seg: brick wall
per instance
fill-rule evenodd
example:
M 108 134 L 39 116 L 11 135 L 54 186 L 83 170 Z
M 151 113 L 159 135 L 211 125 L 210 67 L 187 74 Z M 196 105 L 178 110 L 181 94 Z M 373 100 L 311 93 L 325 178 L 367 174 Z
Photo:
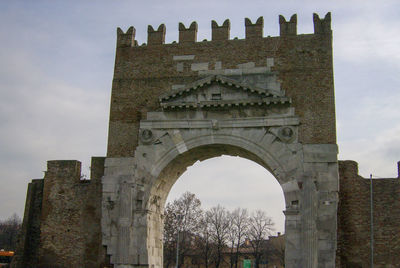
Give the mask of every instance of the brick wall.
M 44 180 L 34 180 L 29 184 L 24 219 L 16 256 L 13 261 L 13 267 L 37 267 L 40 260 L 41 267 L 55 267 L 53 263 L 58 263 L 60 267 L 68 267 L 72 264 L 81 267 L 106 267 L 104 250 L 101 244 L 100 214 L 101 202 L 101 186 L 100 181 L 104 168 L 104 158 L 92 158 L 92 181 L 83 183 L 78 181 L 80 165 L 79 161 L 57 161 L 49 163 L 49 169 Z M 340 198 L 338 214 L 338 240 L 337 267 L 349 268 L 370 267 L 370 187 L 369 180 L 359 176 L 357 163 L 353 161 L 339 161 L 340 185 Z M 374 197 L 375 267 L 400 267 L 400 183 L 398 178 L 374 180 Z M 48 183 L 43 197 L 43 182 Z M 38 259 L 39 248 L 41 259 Z
M 358 166 L 356 162 L 352 161 L 339 161 L 340 187 L 340 199 L 338 213 L 338 254 L 337 259 L 338 267 L 354 268 L 361 267 L 370 267 L 370 223 L 371 225 L 370 216 L 371 211 L 370 206 L 370 180 L 362 177 L 358 175 Z M 373 195 L 374 241 L 374 267 L 400 267 L 400 183 L 399 178 L 389 178 L 387 179 L 377 179 L 373 180 Z
M 281 15 L 280 20 L 280 37 L 263 37 L 264 22 L 261 16 L 254 24 L 249 19 L 245 20 L 246 39 L 229 39 L 230 22 L 226 20 L 220 27 L 216 22 L 212 23 L 212 41 L 197 42 L 197 23 L 193 22 L 189 27 L 179 24 L 179 43 L 165 44 L 165 26 L 161 24 L 156 32 L 151 26 L 148 30 L 149 36 L 147 45 L 138 46 L 135 37 L 135 30 L 132 26 L 125 34 L 118 28 L 116 57 L 112 90 L 107 156 L 113 157 L 133 156 L 137 144 L 139 121 L 146 118 L 146 112 L 160 110 L 158 98 L 161 94 L 171 90 L 172 85 L 186 85 L 205 76 L 192 66 L 200 64 L 208 70 L 223 69 L 236 69 L 237 65 L 252 62 L 257 67 L 267 67 L 267 58 L 273 59 L 272 71 L 277 74 L 281 87 L 292 100 L 296 115 L 300 117 L 299 142 L 306 143 L 336 144 L 335 109 L 333 83 L 332 50 L 332 42 L 330 24 L 330 13 L 323 19 L 314 16 L 314 34 L 296 35 L 296 26 L 297 20 L 294 15 L 288 23 Z M 175 56 L 192 55 L 192 59 L 179 59 Z

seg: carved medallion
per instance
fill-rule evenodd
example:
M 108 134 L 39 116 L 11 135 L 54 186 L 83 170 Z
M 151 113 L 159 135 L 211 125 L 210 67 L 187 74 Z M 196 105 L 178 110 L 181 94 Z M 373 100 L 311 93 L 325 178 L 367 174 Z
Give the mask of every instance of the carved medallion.
M 141 129 L 139 133 L 139 137 L 142 143 L 145 144 L 149 144 L 153 141 L 154 137 L 152 131 L 149 129 Z

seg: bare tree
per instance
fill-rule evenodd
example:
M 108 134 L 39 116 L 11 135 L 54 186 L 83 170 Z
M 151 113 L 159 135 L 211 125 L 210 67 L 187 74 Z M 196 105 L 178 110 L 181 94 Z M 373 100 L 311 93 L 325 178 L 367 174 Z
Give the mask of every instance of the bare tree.
M 201 263 L 207 268 L 211 266 L 218 268 L 223 265 L 224 255 L 227 251 L 229 244 L 230 256 L 230 268 L 238 267 L 240 252 L 245 240 L 247 240 L 252 249 L 252 253 L 255 261 L 255 267 L 258 268 L 263 256 L 270 254 L 282 255 L 282 248 L 267 248 L 267 239 L 273 229 L 274 224 L 264 211 L 256 210 L 250 217 L 247 209 L 237 208 L 233 212 L 229 212 L 223 207 L 219 205 L 203 213 L 200 200 L 192 193 L 186 192 L 178 199 L 166 205 L 164 217 L 164 266 L 167 268 L 174 264 L 177 252 L 177 239 L 179 236 L 179 260 L 178 267 L 183 265 L 185 257 L 190 255 L 193 262 Z
M 176 250 L 176 246 L 179 232 L 179 262 L 178 267 L 183 263 L 185 257 L 193 248 L 192 246 L 193 240 L 199 231 L 202 217 L 201 202 L 193 193 L 185 192 L 181 197 L 166 205 L 164 223 L 164 254 L 166 262 L 166 267 L 175 261 L 174 260 L 172 252 Z
M 234 212 L 230 212 L 228 211 L 229 224 L 228 229 L 227 239 L 229 244 L 229 260 L 230 268 L 233 268 L 235 263 L 235 256 L 236 256 L 235 252 L 236 248 L 237 230 L 235 227 L 237 227 L 233 224 L 234 216 Z
M 240 248 L 245 239 L 245 237 L 247 230 L 249 219 L 249 217 L 247 209 L 237 208 L 231 214 L 230 212 L 231 229 L 230 233 L 231 233 L 230 237 L 232 248 L 235 246 L 235 251 L 233 255 L 233 258 L 231 262 L 231 266 L 232 268 L 234 263 L 235 268 L 239 267 L 238 266 L 238 263 L 240 251 Z
M 253 254 L 255 261 L 255 268 L 258 268 L 263 254 L 263 247 L 265 244 L 265 242 L 273 230 L 274 223 L 271 218 L 267 216 L 265 212 L 260 210 L 258 210 L 253 213 L 249 219 L 249 227 L 247 233 L 247 237 L 250 242 L 251 246 L 253 250 Z
M 12 216 L 7 219 L 3 221 L 0 221 L 0 249 L 11 250 L 15 250 L 17 239 L 18 234 L 21 226 L 21 220 L 19 216 L 15 213 Z
M 174 211 L 172 206 L 169 202 L 166 206 L 164 214 L 164 227 L 163 240 L 164 248 L 163 246 L 164 256 L 164 267 L 168 268 L 173 264 L 175 260 L 176 252 L 177 227 L 176 216 L 175 218 Z
M 210 265 L 212 257 L 214 253 L 214 246 L 211 239 L 211 225 L 209 219 L 205 214 L 202 218 L 201 223 L 201 227 L 197 237 L 195 246 L 198 252 L 199 256 L 199 261 L 203 262 L 205 268 L 208 268 Z
M 219 268 L 223 259 L 223 250 L 226 246 L 227 242 L 229 226 L 229 220 L 227 210 L 219 205 L 217 207 L 213 207 L 208 211 L 206 213 L 211 229 L 211 236 L 213 243 L 215 246 L 215 254 L 214 263 L 216 268 Z

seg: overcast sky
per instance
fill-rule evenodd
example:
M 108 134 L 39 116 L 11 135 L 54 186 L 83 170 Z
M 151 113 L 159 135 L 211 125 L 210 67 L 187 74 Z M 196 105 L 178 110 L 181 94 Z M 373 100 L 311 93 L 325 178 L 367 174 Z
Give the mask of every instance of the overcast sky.
M 32 178 L 42 178 L 48 159 L 77 159 L 83 161 L 83 171 L 87 174 L 91 156 L 105 156 L 106 150 L 110 96 L 115 54 L 116 28 L 121 27 L 124 31 L 133 25 L 137 30 L 136 38 L 140 44 L 147 41 L 147 24 L 157 28 L 159 24 L 165 23 L 167 30 L 166 39 L 168 43 L 178 39 L 178 23 L 182 22 L 187 26 L 196 19 L 199 26 L 198 40 L 211 39 L 211 20 L 216 20 L 219 24 L 229 17 L 231 23 L 231 37 L 244 38 L 244 18 L 249 17 L 253 22 L 260 16 L 264 17 L 264 36 L 277 36 L 279 32 L 278 15 L 282 13 L 288 20 L 293 13 L 298 13 L 298 33 L 313 33 L 312 13 L 316 11 L 322 17 L 331 10 L 334 45 L 334 66 L 337 120 L 337 135 L 341 159 L 351 159 L 359 162 L 360 173 L 367 178 L 370 173 L 382 177 L 397 177 L 396 163 L 400 158 L 400 15 L 400 4 L 396 1 L 238 1 L 234 0 L 170 1 L 76 1 L 40 0 L 32 1 L 2 0 L 0 7 L 0 220 L 9 217 L 12 213 L 23 214 L 27 184 Z M 196 164 L 187 171 L 173 188 L 170 197 L 175 198 L 188 189 L 199 196 L 206 207 L 221 204 L 229 208 L 240 206 L 251 209 L 263 208 L 275 219 L 277 231 L 282 231 L 284 202 L 282 192 L 276 180 L 258 165 L 247 160 L 228 157 L 223 157 Z

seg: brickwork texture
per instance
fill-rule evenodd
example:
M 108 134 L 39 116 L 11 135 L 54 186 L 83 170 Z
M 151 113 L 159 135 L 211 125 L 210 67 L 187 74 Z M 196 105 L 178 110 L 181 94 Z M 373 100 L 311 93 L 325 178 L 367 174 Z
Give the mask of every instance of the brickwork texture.
M 353 161 L 339 161 L 340 187 L 340 199 L 338 211 L 338 243 L 337 266 L 347 268 L 358 268 L 371 267 L 371 226 L 370 185 L 371 181 L 358 175 L 358 164 Z M 400 267 L 400 178 L 373 179 L 373 220 L 374 242 L 374 267 Z

